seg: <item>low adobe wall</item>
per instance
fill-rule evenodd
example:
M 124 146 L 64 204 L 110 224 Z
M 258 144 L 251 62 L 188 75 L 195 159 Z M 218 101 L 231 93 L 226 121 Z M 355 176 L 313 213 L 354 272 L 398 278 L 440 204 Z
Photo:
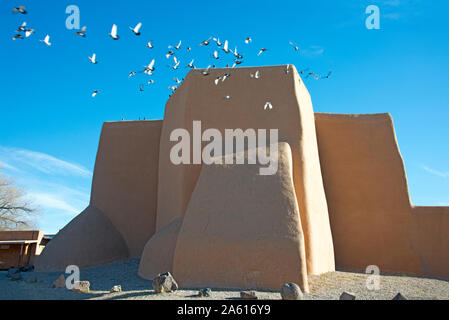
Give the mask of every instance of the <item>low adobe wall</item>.
M 18 267 L 19 257 L 22 249 L 23 256 L 20 265 L 21 266 L 29 264 L 33 266 L 36 256 L 40 254 L 42 247 L 40 243 L 43 237 L 43 232 L 38 230 L 16 230 L 12 231 L 0 231 L 0 241 L 30 240 L 37 240 L 37 243 L 25 244 L 0 244 L 0 269 L 7 269 L 11 267 Z
M 412 207 L 409 196 L 406 175 L 402 157 L 397 144 L 392 118 L 389 114 L 356 115 L 326 114 L 316 113 L 315 118 L 319 151 L 324 185 L 327 199 L 335 252 L 335 259 L 337 268 L 353 270 L 364 270 L 369 265 L 378 265 L 381 271 L 385 271 L 434 276 L 448 276 L 449 264 L 448 248 L 449 244 L 449 219 L 448 208 L 434 208 Z

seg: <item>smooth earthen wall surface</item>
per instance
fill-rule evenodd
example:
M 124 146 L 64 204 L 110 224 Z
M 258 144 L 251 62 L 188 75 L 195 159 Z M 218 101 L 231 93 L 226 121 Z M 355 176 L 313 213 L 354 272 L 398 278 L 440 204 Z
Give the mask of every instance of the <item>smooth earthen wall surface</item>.
M 201 164 L 175 165 L 170 161 L 170 150 L 177 142 L 170 141 L 170 133 L 177 128 L 186 128 L 193 140 L 192 124 L 195 119 L 201 121 L 202 131 L 208 128 L 216 128 L 224 135 L 224 129 L 279 129 L 279 141 L 288 143 L 292 149 L 293 179 L 304 234 L 308 274 L 315 274 L 334 270 L 334 256 L 332 240 L 318 154 L 313 110 L 309 94 L 294 66 L 290 65 L 288 74 L 285 66 L 226 69 L 211 69 L 208 76 L 201 75 L 201 70 L 190 71 L 181 85 L 167 102 L 161 136 L 159 167 L 159 185 L 158 189 L 157 230 L 161 229 L 175 219 L 183 217 L 189 204 L 190 198 L 200 175 Z M 214 80 L 228 71 L 231 75 L 226 80 L 215 85 Z M 273 110 L 264 110 L 264 106 L 267 101 L 273 105 Z M 251 77 L 258 69 L 261 77 L 257 79 Z M 229 99 L 224 98 L 229 95 Z

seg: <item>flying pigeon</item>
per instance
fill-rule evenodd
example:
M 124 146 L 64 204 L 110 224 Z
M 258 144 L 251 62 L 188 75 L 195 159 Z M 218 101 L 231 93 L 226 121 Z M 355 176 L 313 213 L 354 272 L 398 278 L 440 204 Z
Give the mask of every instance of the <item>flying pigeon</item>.
M 23 22 L 21 26 L 15 31 L 17 32 L 21 32 L 26 30 L 26 27 L 27 23 L 25 22 Z
M 149 65 L 143 67 L 145 67 L 144 72 L 147 71 L 147 72 L 151 72 L 155 70 L 154 66 L 155 60 L 156 59 L 152 59 L 152 60 L 149 64 Z
M 208 39 L 203 41 L 198 45 L 200 46 L 205 45 L 205 46 L 209 45 L 209 43 L 211 39 L 211 38 Z
M 88 58 L 92 64 L 97 64 L 98 62 L 96 60 L 96 55 L 97 54 L 93 53 L 92 57 L 88 57 Z
M 24 39 L 24 37 L 20 34 L 19 33 L 15 34 L 12 38 L 12 40 L 20 39 Z
M 264 110 L 270 109 L 269 110 L 273 109 L 273 107 L 271 103 L 270 102 L 266 102 L 266 104 L 264 106 Z
M 180 63 L 180 62 L 174 55 L 173 58 L 175 64 L 174 66 L 170 66 L 175 70 L 179 68 L 178 67 Z
M 193 65 L 194 59 L 192 59 L 192 61 L 185 67 L 188 68 L 195 69 L 195 66 Z
M 263 48 L 261 48 L 258 54 L 258 56 L 262 53 L 268 50 L 269 49 Z
M 130 27 L 129 27 L 135 35 L 139 36 L 141 33 L 140 34 L 140 29 L 142 25 L 142 24 L 140 21 L 134 28 Z
M 251 42 L 252 42 L 252 38 L 251 37 L 247 37 L 245 40 L 245 43 L 248 44 Z
M 91 96 L 92 96 L 93 99 L 99 92 L 99 90 L 94 90 Z
M 150 79 L 147 84 L 150 85 L 150 84 L 154 84 L 154 80 L 152 79 Z
M 109 34 L 114 40 L 118 40 L 119 38 L 118 34 L 117 33 L 117 25 L 115 24 L 113 24 L 110 34 Z
M 191 51 L 191 47 L 189 46 L 185 49 L 189 52 Z
M 244 57 L 237 52 L 237 47 L 235 47 L 235 49 L 233 53 L 235 58 L 237 59 L 241 59 Z
M 75 35 L 78 35 L 82 37 L 86 37 L 86 33 L 85 35 L 86 30 L 86 26 L 83 26 L 80 31 L 75 32 Z
M 132 71 L 131 71 L 128 76 L 128 78 L 129 78 L 136 75 L 136 72 Z
M 166 55 L 167 60 L 170 56 L 170 55 L 174 55 L 174 52 L 172 51 L 168 51 Z
M 221 78 L 223 77 L 219 76 L 214 80 L 215 85 L 218 85 L 219 81 L 223 79 Z
M 154 41 L 149 41 L 145 46 L 151 49 L 153 48 L 152 42 Z
M 251 78 L 259 79 L 258 78 L 260 77 L 260 73 L 258 69 L 253 75 L 252 73 L 250 74 Z
M 219 48 L 222 44 L 219 39 L 220 38 L 213 38 L 213 39 L 216 43 Z
M 31 36 L 30 35 L 35 33 L 34 29 L 27 29 L 25 32 L 25 36 L 27 37 Z
M 50 37 L 49 35 L 45 35 L 47 36 L 43 39 L 45 40 L 39 40 L 48 46 L 51 46 L 51 43 L 49 41 Z
M 18 12 L 22 14 L 27 14 L 26 8 L 24 6 L 21 6 L 17 7 L 13 9 L 13 13 L 18 13 Z
M 141 84 L 139 88 L 139 89 L 141 92 L 144 91 L 143 85 Z
M 290 41 L 291 42 L 289 42 L 292 47 L 293 45 L 294 50 L 297 51 L 299 50 L 299 48 L 295 43 Z
M 201 71 L 202 75 L 206 76 L 209 75 L 210 71 L 210 64 L 207 68 Z
M 213 57 L 215 59 L 219 59 L 218 54 L 219 53 L 215 50 L 213 54 L 210 56 Z
M 181 39 L 178 44 L 179 45 L 173 46 L 170 45 L 168 48 L 170 49 L 171 48 L 175 48 L 173 49 L 179 50 L 181 47 Z
M 181 80 L 180 80 L 176 77 L 175 76 L 174 81 L 179 84 L 181 83 Z
M 228 48 L 228 40 L 226 40 L 224 44 L 222 49 L 225 53 L 229 53 L 230 51 Z

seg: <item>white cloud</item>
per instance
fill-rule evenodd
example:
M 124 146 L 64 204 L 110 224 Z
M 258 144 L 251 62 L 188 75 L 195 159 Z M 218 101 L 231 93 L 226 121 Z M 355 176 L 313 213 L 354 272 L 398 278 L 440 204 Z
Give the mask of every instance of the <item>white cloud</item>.
M 77 214 L 81 212 L 81 208 L 76 208 L 68 203 L 58 195 L 54 194 L 42 193 L 28 193 L 27 197 L 28 196 L 32 202 L 34 207 L 35 206 L 41 207 L 47 209 L 57 209 L 66 214 L 72 215 Z
M 19 170 L 20 172 L 20 170 L 13 166 L 5 162 L 1 161 L 0 162 L 0 168 L 6 169 L 18 172 Z
M 92 174 L 89 170 L 79 165 L 65 161 L 44 153 L 24 149 L 0 147 L 0 158 L 4 164 L 6 161 L 12 162 L 36 169 L 44 173 L 49 174 L 71 175 L 86 178 L 91 178 Z
M 301 54 L 304 56 L 310 57 L 322 55 L 324 52 L 325 51 L 323 47 L 319 46 L 309 46 L 301 51 Z
M 449 178 L 449 172 L 444 172 L 433 169 L 423 165 L 422 168 L 426 171 L 434 175 L 444 178 Z

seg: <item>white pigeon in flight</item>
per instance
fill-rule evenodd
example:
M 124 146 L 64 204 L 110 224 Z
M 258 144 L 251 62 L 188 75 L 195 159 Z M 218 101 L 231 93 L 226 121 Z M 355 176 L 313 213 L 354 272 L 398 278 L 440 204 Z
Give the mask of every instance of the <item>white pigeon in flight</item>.
M 257 55 L 258 55 L 258 56 L 264 52 L 268 50 L 269 49 L 263 48 L 262 47 Z
M 178 60 L 174 55 L 173 58 L 175 65 L 171 67 L 175 70 L 178 69 L 179 63 L 180 65 L 180 60 Z
M 144 72 L 147 71 L 145 72 L 150 72 L 154 71 L 155 67 L 154 69 L 155 59 L 151 59 L 153 60 L 148 64 L 150 65 L 144 66 L 145 68 Z
M 248 44 L 251 42 L 252 42 L 252 38 L 251 37 L 247 37 L 245 40 L 245 43 Z
M 86 37 L 86 26 L 83 26 L 80 31 L 75 32 L 75 35 L 78 35 L 82 37 Z
M 190 60 L 192 61 L 185 67 L 188 68 L 195 69 L 195 66 L 193 65 L 194 59 Z
M 92 64 L 97 64 L 98 62 L 96 60 L 96 55 L 97 54 L 93 53 L 92 57 L 88 57 L 89 59 Z
M 134 27 L 129 27 L 131 31 L 132 30 L 135 35 L 139 36 L 141 33 L 140 34 L 140 29 L 142 25 L 142 23 L 140 22 L 133 28 Z
M 260 77 L 260 73 L 258 69 L 253 75 L 252 73 L 250 74 L 251 78 L 259 79 L 258 78 Z
M 32 34 L 35 33 L 34 29 L 27 29 L 25 32 L 25 36 L 28 37 Z
M 119 38 L 118 34 L 117 33 L 117 25 L 115 24 L 113 24 L 110 34 L 109 34 L 114 40 L 118 40 Z
M 228 41 L 227 39 L 224 43 L 222 50 L 226 53 L 229 53 L 230 51 L 228 48 Z
M 149 41 L 145 46 L 151 49 L 153 48 L 152 42 L 154 41 Z
M 47 36 L 43 39 L 45 40 L 39 40 L 48 46 L 51 46 L 51 43 L 49 41 L 50 37 L 49 35 L 45 35 Z
M 171 45 L 167 48 L 173 48 L 177 50 L 178 50 L 182 47 L 181 46 L 182 41 L 180 40 L 178 44 L 175 46 L 171 46 Z
M 273 107 L 271 103 L 270 102 L 266 102 L 266 104 L 264 106 L 264 110 L 270 109 L 269 110 L 273 109 Z
M 92 96 L 93 99 L 99 92 L 99 90 L 94 90 L 91 96 Z
M 289 44 L 293 47 L 296 52 L 297 50 L 298 52 L 299 48 L 295 43 L 290 41 Z
M 211 56 L 215 59 L 219 59 L 217 50 L 215 50 L 213 54 Z

